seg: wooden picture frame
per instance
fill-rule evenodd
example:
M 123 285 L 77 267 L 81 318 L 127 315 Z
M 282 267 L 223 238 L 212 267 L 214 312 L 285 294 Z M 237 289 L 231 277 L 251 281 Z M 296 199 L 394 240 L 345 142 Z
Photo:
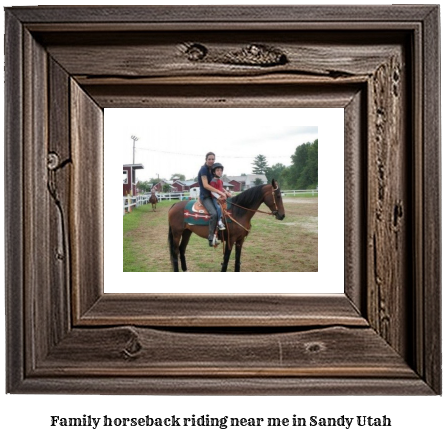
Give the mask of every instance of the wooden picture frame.
M 406 6 L 174 7 L 6 7 L 5 165 L 6 200 L 7 393 L 228 394 L 441 394 L 440 173 L 440 135 L 439 6 Z M 103 294 L 103 107 L 345 107 L 345 292 L 325 295 L 154 295 Z

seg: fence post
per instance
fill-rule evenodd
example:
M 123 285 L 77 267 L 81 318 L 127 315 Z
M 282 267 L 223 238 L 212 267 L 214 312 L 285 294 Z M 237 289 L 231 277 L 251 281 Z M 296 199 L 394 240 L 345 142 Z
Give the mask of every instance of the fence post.
M 123 196 L 123 217 L 125 214 L 125 199 Z

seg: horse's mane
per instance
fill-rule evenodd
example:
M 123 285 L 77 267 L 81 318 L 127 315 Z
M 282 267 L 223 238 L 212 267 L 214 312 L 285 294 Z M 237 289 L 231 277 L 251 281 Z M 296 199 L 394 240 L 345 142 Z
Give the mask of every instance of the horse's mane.
M 265 184 L 261 184 L 263 185 L 256 186 L 246 190 L 235 196 L 231 198 L 232 202 L 247 208 L 251 208 L 255 204 L 261 199 L 263 195 L 262 190 Z M 233 205 L 232 208 L 232 212 L 234 217 L 241 217 L 245 215 L 247 211 L 243 209 Z

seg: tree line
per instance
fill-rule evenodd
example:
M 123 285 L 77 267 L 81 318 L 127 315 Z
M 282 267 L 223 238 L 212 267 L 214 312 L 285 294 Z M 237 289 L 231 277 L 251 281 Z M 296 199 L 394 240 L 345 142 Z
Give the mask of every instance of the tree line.
M 296 147 L 295 152 L 291 157 L 292 164 L 288 166 L 278 163 L 272 166 L 268 165 L 266 157 L 263 155 L 256 156 L 252 164 L 253 168 L 252 170 L 253 174 L 265 174 L 268 181 L 271 181 L 273 178 L 279 182 L 280 187 L 287 190 L 290 189 L 297 190 L 314 189 L 318 187 L 318 138 L 314 141 L 305 143 Z
M 296 147 L 294 154 L 291 157 L 292 164 L 288 166 L 278 163 L 272 166 L 268 165 L 267 158 L 263 155 L 257 155 L 252 164 L 252 174 L 264 174 L 269 182 L 273 179 L 277 180 L 282 189 L 303 190 L 318 188 L 318 139 L 314 140 L 316 141 L 304 143 Z M 152 178 L 148 181 L 138 181 L 138 188 L 144 191 L 149 191 L 151 186 L 161 181 L 161 178 Z M 181 180 L 185 180 L 185 176 L 180 174 L 173 174 L 170 179 L 177 178 Z M 171 187 L 167 184 L 163 185 L 163 191 L 170 191 Z M 257 178 L 254 183 L 257 185 L 262 184 L 261 178 Z M 198 179 L 194 177 L 194 182 Z

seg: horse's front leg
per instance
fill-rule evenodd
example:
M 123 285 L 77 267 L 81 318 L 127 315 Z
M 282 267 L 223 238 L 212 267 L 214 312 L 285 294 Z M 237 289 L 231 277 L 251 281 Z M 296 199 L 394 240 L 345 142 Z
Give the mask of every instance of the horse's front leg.
M 235 254 L 235 272 L 240 272 L 241 260 L 241 254 L 243 242 L 243 239 L 237 242 L 236 241 Z
M 221 272 L 227 272 L 227 267 L 228 265 L 231 252 L 231 249 L 226 246 L 224 255 L 224 259 L 223 260 Z

